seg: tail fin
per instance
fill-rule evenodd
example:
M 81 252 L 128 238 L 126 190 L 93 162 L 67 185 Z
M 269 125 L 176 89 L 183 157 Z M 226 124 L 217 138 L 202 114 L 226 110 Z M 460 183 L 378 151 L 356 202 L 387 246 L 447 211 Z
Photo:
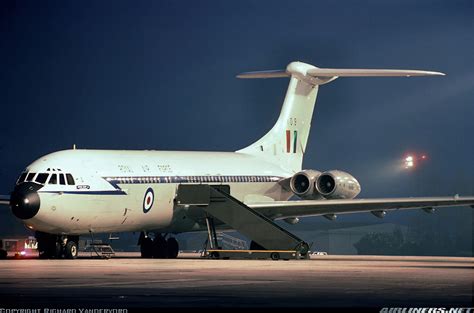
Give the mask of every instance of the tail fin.
M 411 76 L 444 75 L 443 73 L 435 72 L 412 70 L 359 69 L 324 69 L 300 62 L 292 62 L 287 66 L 286 70 L 251 72 L 244 73 L 237 76 L 239 78 L 269 78 L 290 77 L 290 81 L 281 112 L 277 121 L 271 130 L 260 139 L 246 148 L 237 151 L 237 152 L 254 155 L 275 163 L 292 172 L 296 172 L 301 170 L 304 155 L 310 130 L 312 118 L 319 86 L 341 77 L 382 76 Z

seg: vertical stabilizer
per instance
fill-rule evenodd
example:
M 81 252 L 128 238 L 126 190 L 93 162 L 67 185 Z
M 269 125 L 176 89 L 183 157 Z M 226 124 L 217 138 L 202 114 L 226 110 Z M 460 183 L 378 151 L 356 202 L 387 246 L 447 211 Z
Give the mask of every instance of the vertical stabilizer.
M 316 67 L 306 64 L 298 62 L 293 62 L 288 65 L 286 71 L 272 72 L 271 75 L 280 75 L 271 77 L 279 77 L 290 76 L 290 80 L 288 88 L 280 115 L 276 123 L 270 131 L 259 140 L 247 147 L 236 152 L 251 154 L 259 156 L 279 165 L 288 170 L 294 172 L 301 170 L 303 158 L 307 143 L 310 129 L 313 112 L 318 91 L 318 85 L 316 81 L 323 83 L 319 80 L 314 81 L 305 78 L 307 69 Z M 264 77 L 245 77 L 251 73 L 239 75 L 243 78 L 266 78 Z M 264 75 L 265 72 L 254 72 L 253 75 Z
M 254 155 L 277 164 L 288 171 L 297 172 L 301 170 L 311 125 L 312 118 L 319 86 L 332 81 L 340 77 L 396 77 L 425 76 L 444 75 L 443 73 L 430 71 L 389 69 L 353 69 L 321 68 L 301 62 L 291 62 L 285 70 L 249 72 L 238 75 L 239 78 L 271 78 L 290 77 L 290 81 L 281 112 L 279 117 L 272 129 L 259 140 L 247 147 L 236 152 Z

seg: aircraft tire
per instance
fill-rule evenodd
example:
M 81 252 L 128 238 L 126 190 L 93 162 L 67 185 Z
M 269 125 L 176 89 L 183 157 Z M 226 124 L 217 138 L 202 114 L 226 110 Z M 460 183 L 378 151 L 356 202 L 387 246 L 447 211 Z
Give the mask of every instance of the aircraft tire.
M 157 234 L 154 240 L 153 241 L 152 249 L 153 257 L 156 258 L 162 259 L 167 258 L 168 254 L 167 242 L 161 234 Z
M 167 239 L 167 250 L 168 258 L 172 258 L 173 259 L 177 258 L 179 251 L 179 244 L 177 240 L 174 238 L 172 237 Z
M 148 237 L 145 238 L 144 237 L 140 244 L 141 257 L 144 258 L 152 258 L 153 256 L 153 249 L 152 251 L 153 245 L 153 241 Z
M 76 242 L 72 241 L 68 241 L 65 247 L 64 254 L 65 258 L 70 259 L 76 259 L 78 255 L 78 246 Z

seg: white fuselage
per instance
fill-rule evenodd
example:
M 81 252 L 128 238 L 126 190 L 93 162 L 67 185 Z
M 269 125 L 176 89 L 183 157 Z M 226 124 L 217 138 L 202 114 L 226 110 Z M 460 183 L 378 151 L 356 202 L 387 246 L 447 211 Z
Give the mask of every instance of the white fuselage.
M 72 150 L 56 152 L 45 156 L 32 163 L 21 176 L 10 198 L 10 205 L 14 214 L 33 229 L 52 234 L 67 234 L 76 235 L 91 232 L 111 232 L 156 230 L 173 233 L 200 230 L 205 227 L 203 208 L 177 206 L 174 202 L 178 185 L 190 183 L 221 184 L 229 185 L 231 195 L 245 203 L 268 202 L 272 200 L 287 200 L 294 194 L 282 185 L 287 179 L 301 170 L 308 139 L 319 86 L 344 76 L 402 76 L 441 75 L 442 73 L 422 71 L 404 70 L 324 69 L 300 62 L 291 62 L 284 71 L 256 72 L 241 74 L 241 78 L 291 77 L 280 114 L 274 126 L 262 137 L 248 146 L 236 152 L 192 152 L 146 151 Z M 356 179 L 349 174 L 337 171 L 336 176 L 325 175 L 324 194 L 317 193 L 316 197 L 353 198 L 361 191 Z M 306 189 L 311 189 L 310 199 L 314 198 L 312 185 L 316 176 L 312 174 L 301 186 L 301 195 L 305 196 Z M 337 194 L 332 194 L 337 188 L 342 190 Z
M 221 184 L 229 185 L 232 196 L 244 202 L 250 202 L 276 200 L 287 200 L 293 193 L 282 188 L 277 181 L 295 174 L 284 170 L 276 165 L 251 155 L 231 152 L 193 152 L 82 150 L 66 150 L 47 155 L 37 160 L 27 167 L 26 173 L 48 173 L 50 178 L 53 173 L 70 173 L 74 179 L 74 185 L 49 184 L 48 180 L 38 192 L 40 199 L 40 209 L 33 218 L 25 220 L 25 224 L 33 229 L 49 233 L 74 235 L 87 233 L 163 230 L 174 233 L 189 231 L 202 230 L 204 225 L 196 222 L 200 217 L 196 216 L 196 210 L 186 215 L 174 203 L 178 184 L 194 183 Z M 154 196 L 152 202 L 145 197 L 150 187 Z

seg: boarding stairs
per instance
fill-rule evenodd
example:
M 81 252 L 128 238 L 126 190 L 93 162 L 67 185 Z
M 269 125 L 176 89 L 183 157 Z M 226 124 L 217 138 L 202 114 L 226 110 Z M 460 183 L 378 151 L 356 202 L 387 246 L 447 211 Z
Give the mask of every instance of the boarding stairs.
M 220 244 L 220 246 L 224 248 L 225 249 L 246 250 L 247 248 L 247 243 L 246 241 L 223 232 L 217 232 L 217 239 Z
M 214 224 L 214 220 L 216 219 L 228 225 L 240 233 L 249 238 L 267 250 L 280 251 L 291 251 L 301 258 L 307 258 L 309 248 L 308 244 L 298 237 L 278 225 L 271 220 L 230 195 L 230 187 L 226 185 L 186 184 L 182 184 L 178 186 L 177 196 L 175 200 L 177 205 L 184 206 L 199 206 L 207 213 L 206 220 L 208 231 L 208 240 L 211 250 L 220 249 Z

